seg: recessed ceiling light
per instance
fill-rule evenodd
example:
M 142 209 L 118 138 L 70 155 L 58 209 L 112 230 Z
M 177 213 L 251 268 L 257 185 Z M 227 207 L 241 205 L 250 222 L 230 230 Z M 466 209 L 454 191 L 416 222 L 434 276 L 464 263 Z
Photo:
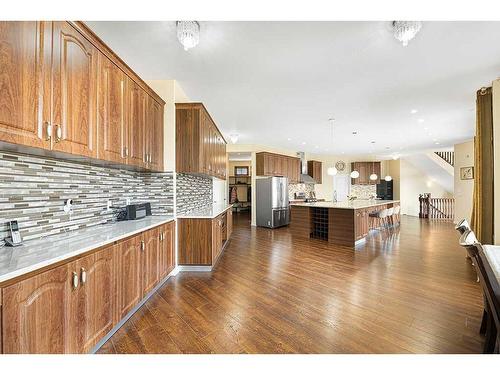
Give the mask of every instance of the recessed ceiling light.
M 291 141 L 291 138 L 287 138 L 288 141 Z
M 433 142 L 436 142 L 437 140 L 438 139 L 433 139 Z
M 318 149 L 320 147 L 316 145 L 315 148 Z
M 302 142 L 302 145 L 305 145 L 306 143 L 307 142 Z
M 439 142 L 435 142 L 436 145 L 439 145 L 441 143 Z
M 345 154 L 344 150 L 343 152 L 342 150 L 341 154 Z
M 412 109 L 411 112 L 411 114 L 415 114 L 419 111 L 416 109 Z
M 418 119 L 419 124 L 420 123 L 423 123 L 425 120 L 422 118 Z
M 428 127 L 424 127 L 424 130 L 428 130 Z

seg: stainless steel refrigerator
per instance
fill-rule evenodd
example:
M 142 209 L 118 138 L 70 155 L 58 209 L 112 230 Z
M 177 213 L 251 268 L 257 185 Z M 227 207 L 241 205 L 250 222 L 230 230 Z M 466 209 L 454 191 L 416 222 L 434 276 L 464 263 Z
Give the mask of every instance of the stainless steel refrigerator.
M 289 199 L 288 192 L 288 179 L 285 177 L 269 177 L 269 178 L 256 179 L 256 222 L 257 226 L 272 228 L 288 225 L 290 221 Z

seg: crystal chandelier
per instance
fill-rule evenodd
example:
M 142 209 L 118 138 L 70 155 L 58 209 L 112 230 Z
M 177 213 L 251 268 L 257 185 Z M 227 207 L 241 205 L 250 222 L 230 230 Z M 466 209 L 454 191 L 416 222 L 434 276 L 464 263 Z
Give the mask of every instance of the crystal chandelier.
M 393 21 L 392 25 L 393 29 L 394 37 L 401 42 L 402 42 L 403 46 L 407 46 L 409 41 L 413 39 L 420 30 L 422 26 L 422 21 Z
M 183 46 L 185 51 L 196 46 L 199 42 L 200 26 L 197 21 L 177 21 L 176 25 L 177 27 L 177 36 L 179 41 Z

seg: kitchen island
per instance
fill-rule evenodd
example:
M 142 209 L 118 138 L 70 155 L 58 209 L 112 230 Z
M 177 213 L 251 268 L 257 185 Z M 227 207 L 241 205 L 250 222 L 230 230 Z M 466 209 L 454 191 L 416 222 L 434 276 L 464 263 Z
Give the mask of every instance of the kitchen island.
M 327 202 L 297 203 L 291 205 L 291 217 L 290 228 L 291 232 L 294 237 L 307 239 L 312 238 L 322 239 L 338 245 L 354 246 L 365 239 L 371 228 L 372 230 L 382 224 L 376 220 L 370 220 L 370 213 L 382 210 L 382 209 L 399 206 L 399 200 L 353 200 L 355 201 L 337 202 Z M 396 223 L 399 219 L 399 215 L 395 219 Z

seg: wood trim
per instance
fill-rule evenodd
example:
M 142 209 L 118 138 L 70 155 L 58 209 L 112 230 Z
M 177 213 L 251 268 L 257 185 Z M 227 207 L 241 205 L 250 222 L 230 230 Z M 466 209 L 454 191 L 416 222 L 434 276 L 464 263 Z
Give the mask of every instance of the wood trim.
M 13 278 L 0 283 L 0 289 L 11 285 L 23 280 L 37 275 L 57 267 L 81 258 L 85 256 L 93 254 L 108 247 L 116 245 L 128 240 L 136 236 L 139 236 L 148 231 L 156 228 L 167 223 L 165 223 L 156 225 L 141 232 L 133 234 L 119 240 L 114 241 L 111 243 L 97 247 L 88 251 L 57 262 L 30 272 L 17 276 Z
M 82 21 L 67 21 L 80 32 L 102 53 L 110 59 L 126 74 L 132 79 L 142 88 L 155 99 L 158 103 L 163 105 L 167 103 L 150 87 L 142 79 L 101 39 Z

